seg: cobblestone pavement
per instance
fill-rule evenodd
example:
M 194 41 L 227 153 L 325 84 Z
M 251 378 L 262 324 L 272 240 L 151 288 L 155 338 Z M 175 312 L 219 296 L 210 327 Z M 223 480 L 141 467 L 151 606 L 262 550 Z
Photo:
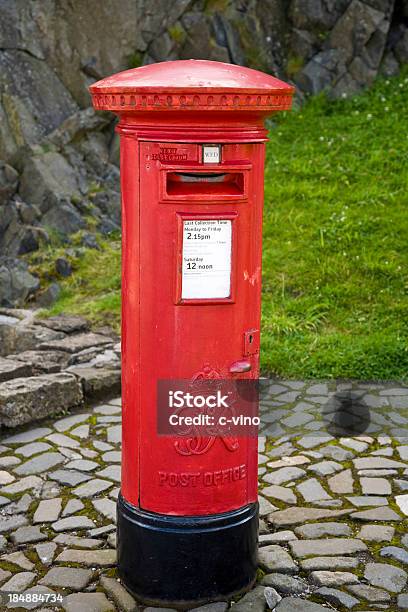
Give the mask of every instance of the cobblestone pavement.
M 353 393 L 372 409 L 363 434 L 339 437 L 330 436 L 319 415 L 328 414 L 333 422 L 333 402 L 349 388 L 345 384 L 280 381 L 270 385 L 262 406 L 264 422 L 271 426 L 270 435 L 259 439 L 260 515 L 260 567 L 257 586 L 231 607 L 236 612 L 272 610 L 279 612 L 323 612 L 328 610 L 408 610 L 407 574 L 408 542 L 405 518 L 408 514 L 408 437 L 404 431 L 408 420 L 403 414 L 408 405 L 408 389 L 398 386 L 354 385 Z M 0 445 L 0 589 L 3 594 L 9 592 L 35 595 L 62 594 L 63 603 L 4 603 L 0 609 L 39 609 L 45 611 L 64 609 L 68 612 L 136 611 L 138 606 L 118 581 L 115 568 L 115 503 L 119 490 L 120 468 L 120 400 L 116 399 L 82 412 L 28 426 L 13 434 L 3 434 Z M 221 602 L 204 608 L 206 612 L 223 612 L 229 605 Z M 392 435 L 381 433 L 386 424 Z

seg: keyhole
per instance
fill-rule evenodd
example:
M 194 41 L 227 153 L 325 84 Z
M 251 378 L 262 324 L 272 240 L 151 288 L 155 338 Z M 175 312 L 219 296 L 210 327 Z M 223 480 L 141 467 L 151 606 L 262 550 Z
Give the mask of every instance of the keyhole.
M 252 343 L 253 341 L 253 337 L 251 334 L 249 337 L 249 343 Z

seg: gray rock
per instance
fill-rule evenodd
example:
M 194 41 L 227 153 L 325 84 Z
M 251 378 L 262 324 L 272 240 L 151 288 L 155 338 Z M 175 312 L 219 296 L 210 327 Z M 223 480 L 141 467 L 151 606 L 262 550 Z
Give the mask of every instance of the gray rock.
M 2 492 L 8 494 L 13 494 L 20 493 L 32 489 L 36 491 L 40 491 L 43 485 L 43 479 L 37 476 L 29 476 L 21 479 L 9 485 L 2 487 Z
M 350 515 L 352 519 L 355 519 L 365 521 L 392 521 L 401 520 L 401 518 L 395 511 L 390 508 L 386 506 L 375 508 L 358 512 L 354 512 Z
M 266 603 L 264 595 L 264 586 L 257 586 L 250 591 L 241 598 L 238 603 L 234 604 L 231 609 L 235 612 L 264 612 L 266 607 Z
M 47 566 L 51 565 L 54 558 L 55 553 L 57 546 L 54 542 L 46 542 L 48 543 L 38 544 L 35 547 L 38 557 L 42 564 Z
M 12 576 L 12 573 L 9 571 L 4 570 L 0 568 L 0 584 L 3 584 L 8 578 Z
M 401 490 L 404 491 L 408 491 L 408 481 L 399 479 L 394 479 L 394 482 L 397 487 Z
M 100 548 L 104 543 L 104 541 L 100 539 L 87 538 L 70 535 L 62 533 L 54 538 L 53 542 L 65 546 L 74 546 L 77 548 L 87 549 L 91 549 Z M 76 516 L 72 518 L 77 518 Z
M 29 443 L 44 437 L 45 435 L 50 434 L 52 430 L 48 428 L 44 427 L 40 427 L 36 428 L 33 428 L 21 433 L 10 436 L 3 439 L 4 444 L 22 444 Z
M 275 469 L 283 467 L 296 466 L 302 465 L 310 463 L 310 459 L 303 455 L 298 455 L 290 457 L 285 457 L 281 460 L 273 461 L 268 463 L 268 468 Z
M 352 609 L 352 608 L 360 603 L 359 600 L 337 589 L 324 587 L 318 589 L 315 593 L 322 597 L 331 603 L 342 606 L 348 609 Z
M 311 581 L 319 586 L 336 587 L 340 587 L 346 584 L 356 584 L 359 582 L 358 577 L 354 574 L 350 572 L 312 571 L 310 575 Z
M 1 351 L 3 355 L 7 355 L 14 354 L 18 357 L 23 352 L 36 350 L 39 344 L 45 341 L 55 340 L 64 337 L 64 334 L 46 328 L 41 326 L 32 324 L 33 320 L 33 315 L 28 313 L 31 311 L 18 311 L 23 313 L 22 318 L 17 324 L 11 325 L 0 325 L 0 337 L 2 341 Z
M 39 293 L 37 294 L 36 299 L 36 304 L 43 308 L 47 308 L 53 305 L 58 299 L 61 293 L 61 286 L 56 282 L 52 282 L 49 286 Z
M 308 470 L 313 472 L 317 474 L 317 475 L 321 477 L 329 475 L 342 470 L 342 465 L 334 461 L 323 461 L 316 464 L 309 466 Z
M 15 479 L 15 477 L 8 472 L 4 470 L 0 470 L 0 485 L 6 485 L 14 481 Z
M 121 409 L 119 406 L 105 405 L 100 405 L 93 408 L 94 412 L 100 414 L 108 416 L 116 415 L 121 413 Z M 100 450 L 110 450 L 108 449 L 100 448 L 102 449 Z
M 322 486 L 314 477 L 303 482 L 296 487 L 300 494 L 302 495 L 306 502 L 313 502 L 317 500 L 331 499 L 330 495 L 326 492 Z
M 367 442 L 361 440 L 357 440 L 353 438 L 340 438 L 339 441 L 340 444 L 347 447 L 352 449 L 358 453 L 362 453 L 367 450 L 367 449 L 369 445 Z
M 62 517 L 66 517 L 78 512 L 82 510 L 84 507 L 83 503 L 79 500 L 75 499 L 71 499 L 69 500 L 68 500 L 62 513 Z
M 48 416 L 65 409 L 81 406 L 83 399 L 82 390 L 74 375 L 65 373 L 56 373 L 21 379 L 17 379 L 0 383 L 0 424 L 12 427 Z
M 69 531 L 81 529 L 94 528 L 94 523 L 88 517 L 84 516 L 72 516 L 65 518 L 61 519 L 52 524 L 52 527 L 56 532 Z
M 67 355 L 61 351 L 24 351 L 15 355 L 8 355 L 12 358 L 27 364 L 31 369 L 34 374 L 51 374 L 58 372 L 67 365 Z
M 100 583 L 102 587 L 119 608 L 125 612 L 136 612 L 138 608 L 136 601 L 133 598 L 117 580 L 102 575 Z M 217 604 L 213 604 L 219 606 L 218 612 L 224 612 L 225 612 L 227 604 L 220 602 Z M 217 612 L 215 608 L 212 612 Z
M 408 552 L 401 548 L 394 546 L 388 546 L 380 549 L 380 556 L 386 558 L 390 558 L 398 562 L 408 565 Z
M 80 498 L 85 497 L 92 497 L 112 487 L 112 482 L 107 481 L 102 479 L 93 479 L 81 485 L 72 490 L 73 494 Z
M 399 507 L 402 512 L 407 516 L 408 516 L 408 494 L 404 494 L 406 495 L 396 495 L 395 497 L 395 501 L 396 503 Z
M 334 445 L 330 445 L 320 449 L 321 454 L 326 457 L 329 457 L 335 461 L 340 462 L 349 461 L 347 460 L 353 459 L 355 455 L 350 451 Z
M 276 470 L 275 472 L 269 473 L 263 478 L 264 481 L 275 485 L 280 485 L 286 482 L 296 480 L 306 475 L 306 472 L 302 469 L 295 467 L 286 467 Z
M 408 594 L 401 594 L 398 596 L 397 603 L 398 609 L 400 609 L 404 610 L 408 609 Z
M 117 540 L 116 531 L 115 533 L 111 533 L 108 537 L 107 541 L 109 546 L 112 548 L 116 549 L 117 547 Z
M 394 527 L 372 524 L 374 525 L 364 525 L 359 532 L 357 537 L 364 540 L 369 541 L 379 542 L 386 541 L 391 541 L 393 537 L 395 532 L 395 528 Z
M 286 487 L 276 485 L 272 485 L 262 489 L 262 493 L 268 497 L 274 498 L 289 504 L 297 504 L 297 500 L 296 496 L 292 490 Z M 271 510 L 265 513 L 268 514 Z
M 20 459 L 14 456 L 8 455 L 0 457 L 0 466 L 3 467 L 11 467 L 19 464 L 21 461 Z
M 363 584 L 359 584 L 357 585 L 348 585 L 347 590 L 359 598 L 368 600 L 370 602 L 377 603 L 388 602 L 391 598 L 389 594 L 384 590 L 367 585 Z
M 315 557 L 308 559 L 301 560 L 300 563 L 301 568 L 306 571 L 325 570 L 332 571 L 336 569 L 353 569 L 357 567 L 359 563 L 357 558 L 338 556 L 328 556 L 326 557 Z
M 391 486 L 389 481 L 384 478 L 361 478 L 360 482 L 363 494 L 366 495 L 391 495 Z
M 8 257 L 0 256 L 0 306 L 9 306 L 14 307 L 22 305 L 26 301 L 28 297 L 34 294 L 38 289 L 40 285 L 39 279 L 35 277 L 29 272 L 27 263 L 21 260 Z
M 370 563 L 366 565 L 364 576 L 367 581 L 372 585 L 395 593 L 401 593 L 407 582 L 407 573 L 403 570 L 392 565 L 380 563 Z
M 89 583 L 92 577 L 92 571 L 87 569 L 64 567 L 52 567 L 47 573 L 39 582 L 39 584 L 55 587 L 66 588 L 77 591 L 84 589 Z M 80 610 L 84 608 L 76 608 Z
M 107 478 L 114 481 L 115 482 L 120 483 L 121 481 L 121 466 L 119 465 L 114 465 L 106 467 L 102 470 L 97 471 L 97 475 L 103 478 Z
M 284 419 L 280 422 L 286 427 L 293 428 L 300 428 L 307 423 L 313 420 L 313 416 L 311 414 L 299 412 L 300 413 L 295 413 Z
M 42 489 L 41 492 L 41 496 L 44 500 L 53 499 L 59 496 L 61 491 L 59 486 L 54 482 L 50 481 L 47 480 L 44 484 Z
M 42 533 L 38 527 L 28 526 L 24 526 L 19 528 L 9 536 L 14 544 L 18 545 L 23 544 L 35 542 L 39 542 L 47 539 L 46 535 Z
M 60 433 L 54 433 L 49 435 L 46 439 L 54 444 L 59 447 L 70 448 L 78 448 L 80 444 L 77 440 L 75 440 L 70 437 Z M 67 469 L 71 469 L 67 464 Z
M 264 596 L 269 609 L 273 610 L 282 598 L 276 590 L 272 587 L 266 586 L 264 590 Z
M 108 442 L 115 444 L 117 444 L 121 442 L 122 436 L 122 429 L 120 425 L 116 426 L 108 427 L 107 432 L 107 438 Z
M 33 499 L 30 495 L 26 493 L 16 501 L 8 504 L 2 511 L 2 515 L 11 515 L 22 514 L 26 513 L 29 509 Z
M 72 266 L 70 262 L 64 257 L 60 257 L 56 259 L 55 264 L 55 269 L 58 275 L 59 274 L 63 278 L 71 276 L 73 269 L 72 271 Z
M 116 564 L 116 551 L 109 549 L 93 551 L 91 550 L 83 550 L 65 549 L 56 559 L 57 562 L 65 563 L 69 564 L 76 563 L 90 567 L 104 567 L 111 566 Z
M 30 366 L 21 362 L 14 360 L 11 358 L 4 358 L 0 357 L 0 382 L 20 377 L 31 376 L 32 371 Z
M 0 205 L 6 204 L 11 197 L 16 192 L 18 184 L 18 172 L 11 166 L 2 161 L 0 163 Z
M 70 432 L 72 436 L 78 437 L 81 439 L 87 439 L 89 436 L 90 431 L 90 427 L 88 424 L 84 424 L 79 426 L 75 428 Z M 105 460 L 110 462 L 110 459 Z
M 108 525 L 106 525 L 102 527 L 95 528 L 88 531 L 88 535 L 92 537 L 97 537 L 100 535 L 111 533 L 112 531 L 116 531 L 116 525 L 112 524 Z
M 282 548 L 276 545 L 263 546 L 259 551 L 259 565 L 267 572 L 278 572 L 282 573 L 293 574 L 297 572 L 297 566 L 289 554 Z
M 391 469 L 395 468 L 397 469 L 406 467 L 405 464 L 398 461 L 386 458 L 380 457 L 365 457 L 361 458 L 353 459 L 353 464 L 357 470 L 371 469 Z
M 308 590 L 308 586 L 306 582 L 301 579 L 295 578 L 286 574 L 278 573 L 271 573 L 266 575 L 262 578 L 261 585 L 272 587 L 276 589 L 281 593 L 286 594 L 300 594 L 304 593 Z
M 109 499 L 105 498 L 99 498 L 101 499 L 96 499 L 92 501 L 94 508 L 100 513 L 107 518 L 115 522 L 116 522 L 117 511 L 116 508 L 116 503 Z
M 37 454 L 50 450 L 52 447 L 48 444 L 44 442 L 34 442 L 26 445 L 21 446 L 16 449 L 16 451 L 19 455 L 23 455 L 25 457 L 30 457 Z
M 98 466 L 99 468 L 99 464 L 93 461 L 81 459 L 77 459 L 79 460 L 74 460 L 65 465 L 66 469 L 79 470 L 77 471 L 88 472 L 94 471 Z
M 324 607 L 316 603 L 308 601 L 303 599 L 291 597 L 288 597 L 281 600 L 276 608 L 276 612 L 327 612 L 327 608 Z
M 62 503 L 62 498 L 53 498 L 55 499 L 44 500 L 40 501 L 33 518 L 34 525 L 36 523 L 54 522 L 58 520 L 61 511 Z
M 20 593 L 26 590 L 32 583 L 36 577 L 36 574 L 32 572 L 20 572 L 11 577 L 6 583 L 2 585 L 1 590 L 5 592 L 13 592 Z
M 329 536 L 352 536 L 352 531 L 348 524 L 332 522 L 325 522 L 323 523 L 316 523 L 306 524 L 299 527 L 295 528 L 295 533 L 302 538 L 314 539 Z
M 36 324 L 46 327 L 55 331 L 70 334 L 88 331 L 90 328 L 90 323 L 82 317 L 78 315 L 73 315 L 61 314 L 36 321 Z
M 106 345 L 112 343 L 112 339 L 106 336 L 89 332 L 90 333 L 81 333 L 74 335 L 70 335 L 60 340 L 55 340 L 42 343 L 39 348 L 42 350 L 48 349 L 49 350 L 56 350 L 71 353 L 76 353 L 85 349 L 92 347 Z
M 268 532 L 259 536 L 259 546 L 270 544 L 274 544 L 286 542 L 297 539 L 297 536 L 291 531 L 279 531 L 281 532 L 270 533 Z
M 120 370 L 110 369 L 106 369 L 95 367 L 86 367 L 74 366 L 69 368 L 69 371 L 75 374 L 81 382 L 83 388 L 84 394 L 87 399 L 94 400 L 98 398 L 103 398 L 120 392 L 121 386 L 121 377 Z
M 15 530 L 21 527 L 28 525 L 28 520 L 25 516 L 21 515 L 15 515 L 13 516 L 0 516 L 0 533 L 4 533 L 10 531 Z
M 63 485 L 74 486 L 85 482 L 91 479 L 91 476 L 77 471 L 67 470 L 60 469 L 55 471 L 48 474 L 48 478 L 56 481 Z
M 64 607 L 66 612 L 77 612 L 80 610 L 92 612 L 115 612 L 115 606 L 109 601 L 104 593 L 98 592 L 96 593 L 77 593 L 68 595 L 65 599 L 65 603 Z
M 333 476 L 328 479 L 328 484 L 333 493 L 340 494 L 340 495 L 349 493 L 353 493 L 354 483 L 351 470 L 347 469 Z
M 45 452 L 30 459 L 24 463 L 15 468 L 15 473 L 25 476 L 35 474 L 41 474 L 47 471 L 51 468 L 63 462 L 65 457 L 59 453 L 55 452 Z
M 334 510 L 313 508 L 301 507 L 291 508 L 274 512 L 268 515 L 268 521 L 274 525 L 279 527 L 286 526 L 292 526 L 298 524 L 302 524 L 306 522 L 328 518 L 335 518 L 349 514 L 351 510 Z
M 2 561 L 10 562 L 10 563 L 28 571 L 32 570 L 35 567 L 33 563 L 27 559 L 21 550 L 16 552 L 2 555 L 1 558 Z
M 366 545 L 362 541 L 351 538 L 339 538 L 331 539 L 329 538 L 324 540 L 298 540 L 289 542 L 289 546 L 294 556 L 298 558 L 305 557 L 331 555 L 351 555 L 360 552 L 364 552 L 368 550 Z
M 121 463 L 121 451 L 108 451 L 102 455 L 102 460 L 107 463 Z M 267 505 L 264 507 L 268 507 L 272 505 L 268 501 L 263 498 L 263 502 L 261 498 L 258 500 L 260 504 L 260 505 L 264 503 Z M 267 512 L 263 514 L 267 514 L 269 512 Z M 0 461 L 1 463 L 1 459 L 0 457 Z
M 75 425 L 82 423 L 88 419 L 90 415 L 89 413 L 81 413 L 83 414 L 78 414 L 66 417 L 55 422 L 53 427 L 59 432 L 65 432 L 72 428 Z
M 367 495 L 365 496 L 361 496 L 347 497 L 346 499 L 355 506 L 357 507 L 380 506 L 387 506 L 388 502 L 387 498 L 383 497 L 371 496 Z
M 193 609 L 189 611 L 192 612 L 225 612 L 227 611 L 229 607 L 227 602 L 213 602 Z M 155 610 L 154 609 L 154 608 L 150 608 L 150 610 Z M 159 610 L 160 609 L 156 609 L 156 612 Z M 149 610 L 147 607 L 146 610 Z M 170 608 L 171 612 L 173 612 Z

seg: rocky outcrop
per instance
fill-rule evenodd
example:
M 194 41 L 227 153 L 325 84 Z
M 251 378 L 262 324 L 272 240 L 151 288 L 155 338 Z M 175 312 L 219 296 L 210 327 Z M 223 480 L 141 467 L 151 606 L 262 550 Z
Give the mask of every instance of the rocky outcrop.
M 88 322 L 81 317 L 60 315 L 46 319 L 39 319 L 34 311 L 0 309 L 0 426 L 13 427 L 80 406 L 84 401 L 113 396 L 120 392 L 121 371 L 120 364 L 120 344 L 113 334 L 91 332 Z
M 88 88 L 94 81 L 114 72 L 147 63 L 181 58 L 204 58 L 248 65 L 295 82 L 300 97 L 326 90 L 331 97 L 350 95 L 371 84 L 378 74 L 394 75 L 408 59 L 408 0 L 176 0 L 172 1 L 122 0 L 119 5 L 113 0 L 77 0 L 73 3 L 60 0 L 3 0 L 0 4 L 0 181 L 0 258 L 0 281 L 0 306 L 20 306 L 38 291 L 39 282 L 17 259 L 53 241 L 68 241 L 71 235 L 82 231 L 85 246 L 97 247 L 95 232 L 109 233 L 120 229 L 120 204 L 118 172 L 118 143 L 112 117 L 91 110 Z M 59 288 L 54 284 L 39 297 L 39 303 L 47 305 L 58 296 Z

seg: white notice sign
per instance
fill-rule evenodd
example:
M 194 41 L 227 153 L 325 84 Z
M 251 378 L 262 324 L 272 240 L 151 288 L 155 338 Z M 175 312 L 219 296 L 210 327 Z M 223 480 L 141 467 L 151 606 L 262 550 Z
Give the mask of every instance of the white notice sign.
M 182 299 L 196 299 L 229 298 L 231 289 L 231 257 L 232 235 L 232 222 L 228 220 L 184 220 L 183 226 L 182 273 Z

